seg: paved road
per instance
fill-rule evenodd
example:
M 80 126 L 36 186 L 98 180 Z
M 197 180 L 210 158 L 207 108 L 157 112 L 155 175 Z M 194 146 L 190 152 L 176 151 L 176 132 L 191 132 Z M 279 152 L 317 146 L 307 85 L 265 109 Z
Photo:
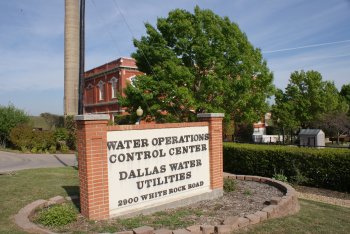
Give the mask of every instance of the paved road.
M 29 154 L 13 153 L 0 151 L 0 173 L 20 170 L 24 169 L 39 168 L 59 167 L 70 166 L 77 166 L 76 158 L 74 154 Z

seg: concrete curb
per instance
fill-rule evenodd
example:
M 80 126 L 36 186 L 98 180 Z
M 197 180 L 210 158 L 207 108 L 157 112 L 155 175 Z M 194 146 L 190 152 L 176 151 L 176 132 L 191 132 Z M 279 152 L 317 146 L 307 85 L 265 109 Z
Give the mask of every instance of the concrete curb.
M 224 217 L 222 224 L 214 226 L 208 225 L 194 225 L 184 229 L 170 230 L 165 229 L 155 230 L 151 227 L 145 226 L 133 229 L 132 231 L 127 231 L 117 232 L 114 234 L 183 234 L 187 233 L 198 234 L 228 234 L 242 228 L 262 222 L 268 219 L 277 218 L 297 213 L 300 209 L 299 203 L 297 197 L 297 193 L 293 187 L 288 184 L 269 178 L 256 176 L 242 175 L 237 175 L 224 173 L 224 178 L 229 178 L 239 180 L 255 181 L 256 182 L 268 184 L 277 188 L 284 193 L 284 197 L 272 197 L 269 202 L 270 204 L 259 211 L 257 211 L 253 214 L 249 214 L 244 217 L 235 216 L 229 217 Z M 30 233 L 51 234 L 55 234 L 52 232 L 42 228 L 30 221 L 30 217 L 34 214 L 35 210 L 55 204 L 63 203 L 67 200 L 77 199 L 79 197 L 68 197 L 64 198 L 59 195 L 48 200 L 38 200 L 31 203 L 24 207 L 15 215 L 14 220 L 17 225 L 25 231 Z

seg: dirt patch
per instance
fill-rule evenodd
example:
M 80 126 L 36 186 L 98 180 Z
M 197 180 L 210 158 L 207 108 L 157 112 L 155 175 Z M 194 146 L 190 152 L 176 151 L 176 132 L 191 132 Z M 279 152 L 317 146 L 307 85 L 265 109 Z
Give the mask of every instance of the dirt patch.
M 298 192 L 303 193 L 318 195 L 335 198 L 345 200 L 350 200 L 350 193 L 345 193 L 331 190 L 327 189 L 318 188 L 302 186 L 294 185 L 294 187 Z
M 297 189 L 297 194 L 298 198 L 322 202 L 335 205 L 346 207 L 350 208 L 350 194 L 348 193 L 344 193 L 325 189 L 308 187 L 302 186 L 295 186 L 296 191 Z

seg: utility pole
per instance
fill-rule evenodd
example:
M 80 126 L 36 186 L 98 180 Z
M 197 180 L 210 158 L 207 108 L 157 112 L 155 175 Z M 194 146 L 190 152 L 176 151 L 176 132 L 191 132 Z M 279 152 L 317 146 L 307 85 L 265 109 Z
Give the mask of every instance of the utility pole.
M 79 53 L 80 57 L 79 62 L 79 89 L 78 110 L 78 114 L 80 115 L 84 114 L 84 81 L 85 61 L 85 0 L 80 0 L 80 48 Z

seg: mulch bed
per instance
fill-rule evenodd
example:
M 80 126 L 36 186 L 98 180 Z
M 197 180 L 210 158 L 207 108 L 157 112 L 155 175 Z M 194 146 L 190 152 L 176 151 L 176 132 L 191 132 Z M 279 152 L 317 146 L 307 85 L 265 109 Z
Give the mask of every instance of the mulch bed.
M 137 225 L 141 226 L 145 225 L 154 227 L 156 229 L 166 228 L 171 229 L 184 228 L 193 225 L 216 225 L 221 224 L 226 217 L 233 216 L 243 216 L 254 213 L 268 205 L 271 197 L 282 197 L 284 194 L 278 189 L 267 184 L 250 181 L 235 180 L 236 184 L 236 189 L 232 192 L 225 192 L 222 198 L 206 201 L 202 201 L 189 206 L 175 209 L 170 209 L 145 216 L 141 215 L 134 218 L 142 221 Z M 114 219 L 103 221 L 88 221 L 79 214 L 78 221 L 61 228 L 53 230 L 60 232 L 84 232 L 93 233 L 98 232 L 131 230 L 133 227 L 125 225 L 125 223 L 135 222 L 133 221 Z M 298 192 L 300 198 L 325 202 L 337 205 L 350 204 L 350 194 L 329 190 L 317 188 L 313 188 L 302 186 L 294 186 Z M 159 221 L 161 219 L 165 217 L 171 218 L 179 215 L 181 212 L 181 216 L 176 224 L 172 223 L 168 225 Z
M 274 197 L 282 197 L 284 194 L 278 189 L 272 186 L 262 183 L 247 181 L 236 180 L 236 189 L 232 192 L 225 192 L 222 197 L 212 200 L 202 201 L 183 208 L 170 209 L 150 215 L 144 216 L 137 216 L 136 219 L 141 219 L 142 221 L 141 226 L 145 225 L 154 227 L 156 229 L 166 228 L 171 229 L 184 228 L 193 225 L 217 225 L 222 224 L 224 218 L 231 216 L 243 216 L 254 213 L 268 205 L 271 198 Z M 105 221 L 89 221 L 79 215 L 78 219 L 75 223 L 70 224 L 65 227 L 52 230 L 58 232 L 71 232 L 76 231 L 95 232 L 108 230 L 118 231 L 131 230 L 130 226 L 124 226 L 119 219 L 113 219 Z M 178 222 L 173 226 L 168 226 L 165 224 L 158 221 L 165 217 L 173 217 L 181 213 L 182 214 Z
M 236 190 L 232 192 L 227 193 L 225 192 L 223 197 L 214 200 L 206 201 L 202 201 L 190 206 L 193 209 L 201 209 L 204 213 L 210 215 L 205 215 L 195 218 L 195 223 L 206 225 L 216 225 L 221 224 L 225 217 L 234 216 L 244 216 L 248 214 L 252 214 L 268 205 L 271 198 L 274 197 L 282 197 L 283 193 L 278 189 L 272 186 L 262 183 L 255 182 L 251 181 L 236 180 Z

